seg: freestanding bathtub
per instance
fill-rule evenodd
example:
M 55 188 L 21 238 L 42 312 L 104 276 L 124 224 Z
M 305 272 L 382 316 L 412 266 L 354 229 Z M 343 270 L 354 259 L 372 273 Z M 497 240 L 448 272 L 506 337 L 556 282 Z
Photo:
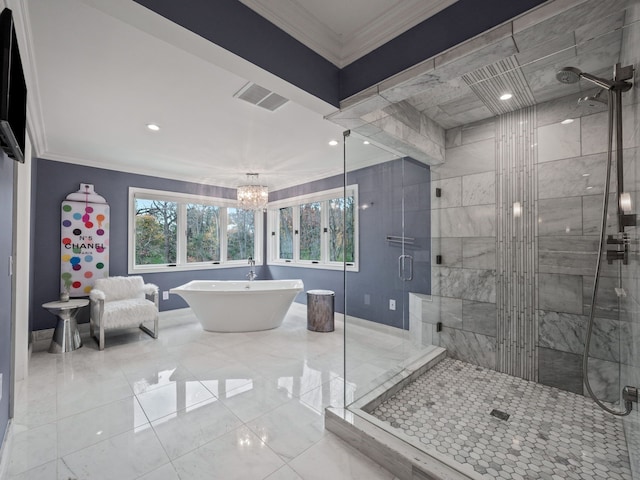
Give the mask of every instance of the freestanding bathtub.
M 297 294 L 305 288 L 301 279 L 289 280 L 220 281 L 195 280 L 170 290 L 170 293 L 180 295 L 189 305 L 200 322 L 204 330 L 216 332 L 241 332 L 267 330 L 276 328 L 281 325 L 288 310 Z

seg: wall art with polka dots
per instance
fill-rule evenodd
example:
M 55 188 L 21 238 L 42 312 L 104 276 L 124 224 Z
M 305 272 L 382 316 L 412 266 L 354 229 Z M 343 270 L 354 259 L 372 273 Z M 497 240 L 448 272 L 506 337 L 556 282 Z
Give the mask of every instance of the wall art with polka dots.
M 109 206 L 104 198 L 96 193 L 93 185 L 81 183 L 79 191 L 68 194 L 61 206 L 61 292 L 69 292 L 70 297 L 88 296 L 97 278 L 109 277 Z

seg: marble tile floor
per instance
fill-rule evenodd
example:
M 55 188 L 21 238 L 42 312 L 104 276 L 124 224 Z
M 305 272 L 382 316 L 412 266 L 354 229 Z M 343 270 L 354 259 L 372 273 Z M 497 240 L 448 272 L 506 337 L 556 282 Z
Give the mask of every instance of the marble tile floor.
M 555 480 L 565 479 L 586 480 L 632 480 L 629 457 L 621 420 L 602 411 L 588 398 L 452 359 L 446 358 L 396 394 L 376 407 L 371 414 L 389 425 L 391 432 L 426 451 L 436 451 L 451 458 L 460 464 L 468 464 L 484 478 L 512 480 L 534 479 Z M 507 419 L 492 416 L 493 409 L 510 415 Z
M 160 338 L 154 340 L 139 331 L 108 334 L 105 351 L 99 351 L 94 340 L 83 336 L 84 347 L 61 356 L 47 353 L 48 342 L 36 344 L 31 358 L 29 378 L 17 384 L 15 413 L 11 433 L 8 468 L 8 480 L 133 479 L 157 480 L 238 479 L 391 479 L 395 477 L 323 428 L 324 407 L 343 405 L 343 323 L 336 321 L 336 331 L 327 334 L 306 331 L 306 306 L 294 303 L 280 329 L 261 332 L 222 334 L 204 332 L 188 309 L 161 313 Z M 406 347 L 407 341 L 380 331 L 348 325 L 349 340 L 354 345 L 353 356 L 347 395 L 350 400 L 384 371 Z

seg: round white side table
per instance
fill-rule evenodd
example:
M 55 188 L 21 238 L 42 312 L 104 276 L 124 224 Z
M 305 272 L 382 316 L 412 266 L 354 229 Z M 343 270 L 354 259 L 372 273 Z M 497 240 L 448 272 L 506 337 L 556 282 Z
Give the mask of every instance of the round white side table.
M 48 352 L 52 353 L 63 353 L 76 350 L 82 346 L 80 335 L 77 327 L 76 316 L 79 310 L 89 304 L 89 299 L 72 299 L 66 302 L 56 301 L 45 303 L 41 306 L 59 317 Z

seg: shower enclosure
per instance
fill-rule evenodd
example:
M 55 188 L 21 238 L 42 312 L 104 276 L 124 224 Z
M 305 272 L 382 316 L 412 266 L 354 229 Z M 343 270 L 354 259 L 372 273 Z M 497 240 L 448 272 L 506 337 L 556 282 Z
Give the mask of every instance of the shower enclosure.
M 345 273 L 345 409 L 341 419 L 364 433 L 357 444 L 401 478 L 640 478 L 640 412 L 634 397 L 640 384 L 640 240 L 634 218 L 639 211 L 640 121 L 640 1 L 587 0 L 556 11 L 551 5 L 504 25 L 378 86 L 374 95 L 345 102 L 341 114 L 350 130 L 345 137 L 345 184 L 359 183 L 359 214 L 372 230 L 359 230 L 361 274 Z M 615 75 L 622 79 L 634 86 L 622 94 L 621 108 L 613 111 L 623 126 L 623 135 L 613 144 L 611 177 L 608 190 L 609 103 L 615 99 L 605 91 Z M 365 167 L 378 173 L 364 176 L 361 149 L 366 143 L 380 161 Z M 606 413 L 589 397 L 589 389 L 612 412 L 634 408 L 625 418 Z M 585 341 L 589 336 L 587 373 L 583 370 Z M 615 166 L 617 152 L 623 152 L 623 170 Z M 595 278 L 598 283 L 596 301 L 592 303 Z M 624 233 L 618 227 L 619 217 L 625 222 Z

